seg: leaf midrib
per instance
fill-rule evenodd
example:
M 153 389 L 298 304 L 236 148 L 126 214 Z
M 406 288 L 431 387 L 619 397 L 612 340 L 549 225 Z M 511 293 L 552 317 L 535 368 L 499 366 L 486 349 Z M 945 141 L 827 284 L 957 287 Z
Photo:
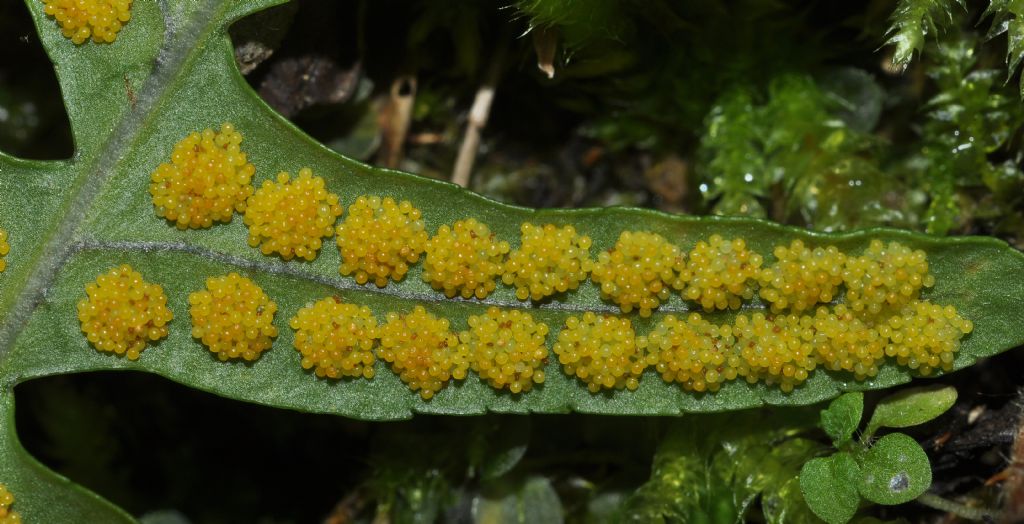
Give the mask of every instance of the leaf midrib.
M 91 154 L 81 154 L 78 150 L 71 162 L 79 171 L 64 206 L 58 211 L 61 215 L 49 230 L 44 246 L 25 262 L 33 268 L 16 293 L 11 308 L 0 320 L 0 365 L 14 345 L 32 313 L 41 302 L 45 291 L 50 287 L 60 269 L 75 250 L 76 240 L 86 215 L 111 178 L 129 155 L 154 117 L 159 114 L 187 71 L 201 53 L 213 34 L 223 22 L 223 16 L 231 0 L 206 0 L 192 12 L 191 20 L 183 27 L 169 19 L 170 5 L 160 2 L 165 28 L 164 37 L 151 72 L 137 93 L 137 104 L 125 112 L 101 147 Z M 88 122 L 77 122 L 81 128 L 88 127 Z

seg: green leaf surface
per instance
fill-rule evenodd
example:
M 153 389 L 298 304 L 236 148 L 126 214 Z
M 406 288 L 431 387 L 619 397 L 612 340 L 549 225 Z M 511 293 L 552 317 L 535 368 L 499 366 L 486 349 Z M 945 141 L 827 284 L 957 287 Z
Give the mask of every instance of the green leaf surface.
M 840 452 L 828 457 L 812 459 L 805 464 L 801 470 L 799 478 L 800 486 L 805 500 L 812 511 L 818 516 L 830 524 L 846 524 L 856 512 L 860 501 L 860 496 L 857 488 L 861 473 L 859 466 L 851 454 L 847 452 Z
M 951 386 L 924 386 L 905 389 L 882 399 L 876 407 L 868 424 L 865 435 L 870 436 L 880 427 L 903 428 L 923 424 L 941 415 L 955 404 L 957 397 L 957 390 Z
M 821 412 L 820 426 L 830 437 L 837 448 L 850 441 L 853 434 L 859 424 L 862 417 L 864 404 L 862 392 L 851 392 L 838 397 L 830 403 L 829 407 Z
M 866 499 L 879 504 L 893 505 L 909 502 L 925 492 L 931 485 L 932 473 L 929 461 L 925 452 L 913 438 L 901 433 L 892 433 L 884 436 L 860 457 L 860 480 L 858 488 L 862 496 Z
M 751 248 L 769 255 L 773 246 L 799 238 L 811 246 L 832 244 L 849 253 L 860 253 L 872 239 L 896 240 L 926 251 L 937 283 L 923 298 L 954 306 L 976 326 L 964 340 L 953 366 L 958 369 L 1024 342 L 1024 282 L 1015 277 L 1024 271 L 1024 255 L 992 238 L 943 239 L 889 229 L 871 229 L 840 235 L 820 234 L 752 219 L 685 217 L 638 209 L 535 210 L 496 203 L 452 185 L 399 172 L 372 168 L 334 153 L 267 108 L 238 73 L 227 29 L 232 22 L 280 0 L 134 1 L 132 18 L 113 45 L 73 45 L 43 12 L 43 2 L 25 0 L 57 73 L 76 145 L 72 159 L 59 161 L 24 161 L 0 153 L 0 225 L 10 232 L 8 268 L 0 277 L 0 391 L 10 411 L 13 385 L 35 377 L 98 370 L 126 370 L 156 373 L 182 384 L 234 399 L 297 410 L 376 420 L 406 419 L 417 413 L 472 415 L 488 412 L 664 415 L 735 410 L 766 405 L 807 405 L 831 398 L 844 391 L 884 388 L 910 381 L 911 372 L 888 365 L 872 379 L 856 383 L 849 374 L 818 371 L 792 394 L 761 384 L 732 381 L 715 394 L 695 395 L 662 381 L 650 370 L 638 390 L 591 394 L 578 381 L 563 374 L 553 358 L 546 369 L 547 382 L 522 396 L 495 391 L 473 375 L 425 402 L 379 362 L 374 380 L 324 381 L 301 369 L 286 322 L 301 306 L 334 294 L 371 308 L 379 315 L 420 305 L 465 330 L 467 318 L 493 305 L 529 309 L 552 328 L 551 343 L 567 317 L 584 311 L 615 312 L 592 284 L 539 306 L 517 301 L 511 289 L 502 286 L 485 301 L 448 300 L 428 287 L 417 265 L 403 282 L 382 288 L 362 287 L 338 274 L 339 255 L 330 240 L 314 262 L 285 262 L 248 247 L 242 219 L 206 230 L 179 231 L 155 215 L 147 190 L 151 171 L 167 159 L 175 143 L 190 132 L 232 121 L 245 137 L 242 147 L 257 168 L 256 185 L 280 172 L 310 166 L 348 206 L 361 193 L 408 199 L 422 209 L 428 231 L 461 218 L 475 217 L 516 246 L 521 221 L 571 224 L 594 239 L 594 252 L 610 247 L 624 228 L 658 232 L 686 250 L 712 234 L 745 238 Z M 148 348 L 136 362 L 96 352 L 80 332 L 75 305 L 84 294 L 84 285 L 112 267 L 127 263 L 164 288 L 175 316 L 168 338 Z M 278 304 L 276 347 L 254 363 L 220 363 L 189 333 L 187 295 L 203 286 L 206 277 L 237 271 L 255 280 Z M 34 463 L 18 445 L 8 412 L 0 446 L 0 470 L 17 498 L 16 507 L 29 521 L 60 522 L 53 499 L 68 500 L 68 511 L 111 516 L 93 521 L 112 522 L 125 516 L 105 503 L 76 491 L 55 498 L 45 486 L 63 482 Z M 693 307 L 674 295 L 653 318 L 635 323 L 641 335 L 665 314 L 687 312 Z M 733 314 L 711 315 L 716 321 L 729 321 Z M 765 305 L 755 300 L 747 309 L 763 310 Z

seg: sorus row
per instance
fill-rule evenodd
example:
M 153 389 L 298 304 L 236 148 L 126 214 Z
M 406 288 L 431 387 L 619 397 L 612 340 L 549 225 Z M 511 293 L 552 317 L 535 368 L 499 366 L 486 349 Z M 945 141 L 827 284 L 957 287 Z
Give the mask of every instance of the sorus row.
M 571 226 L 521 224 L 520 248 L 512 251 L 508 242 L 497 238 L 487 225 L 471 217 L 441 226 L 431 238 L 426 231 L 421 211 L 408 202 L 373 196 L 358 196 L 337 228 L 334 223 L 343 212 L 338 196 L 328 190 L 323 179 L 304 167 L 294 179 L 284 172 L 255 190 L 250 182 L 256 170 L 239 147 L 243 137 L 228 123 L 218 133 L 210 129 L 189 135 L 176 145 L 170 161 L 153 171 L 149 190 L 157 213 L 181 228 L 207 228 L 216 222 L 229 222 L 235 212 L 242 212 L 249 231 L 248 243 L 268 255 L 313 260 L 325 239 L 335 234 L 341 257 L 340 273 L 364 284 L 371 282 L 380 287 L 403 278 L 425 253 L 422 277 L 445 296 L 483 299 L 495 290 L 497 279 L 516 288 L 517 299 L 537 301 L 576 289 L 588 276 L 600 286 L 602 297 L 617 304 L 624 313 L 635 311 L 646 318 L 675 291 L 708 311 L 737 308 L 758 293 L 774 313 L 806 311 L 833 300 L 845 285 L 847 304 L 854 310 L 877 314 L 887 307 L 897 309 L 917 298 L 920 289 L 934 284 L 924 252 L 892 242 L 873 241 L 862 256 L 848 256 L 833 246 L 810 248 L 798 240 L 774 248 L 775 264 L 763 268 L 764 256 L 748 249 L 744 240 L 713 235 L 686 253 L 655 232 L 623 231 L 614 246 L 591 258 L 591 239 Z
M 715 391 L 725 382 L 740 378 L 752 383 L 762 381 L 790 391 L 818 367 L 851 372 L 859 380 L 875 375 L 887 356 L 923 374 L 951 367 L 961 338 L 972 330 L 972 323 L 958 315 L 955 308 L 913 299 L 888 314 L 857 313 L 844 304 L 818 307 L 812 314 L 740 315 L 731 324 L 714 324 L 694 312 L 683 318 L 667 314 L 647 335 L 637 336 L 629 317 L 591 313 L 568 317 L 551 348 L 566 374 L 579 378 L 592 393 L 607 389 L 636 389 L 645 370 L 652 366 L 665 380 L 693 391 Z M 548 327 L 525 311 L 490 308 L 484 314 L 469 317 L 466 331 L 454 332 L 447 319 L 436 317 L 418 305 L 409 313 L 387 312 L 381 324 L 370 309 L 329 297 L 301 308 L 289 322 L 302 367 L 323 378 L 373 377 L 376 359 L 383 360 L 412 389 L 428 400 L 449 381 L 465 379 L 470 368 L 494 388 L 521 393 L 544 381 L 549 356 Z M 82 330 L 95 349 L 137 359 L 148 343 L 166 337 L 173 316 L 161 286 L 146 281 L 126 264 L 99 276 L 87 289 L 77 308 Z M 207 279 L 205 288 L 188 295 L 193 335 L 221 360 L 238 359 L 253 361 L 271 347 L 278 332 L 273 322 L 278 306 L 258 285 L 237 273 Z

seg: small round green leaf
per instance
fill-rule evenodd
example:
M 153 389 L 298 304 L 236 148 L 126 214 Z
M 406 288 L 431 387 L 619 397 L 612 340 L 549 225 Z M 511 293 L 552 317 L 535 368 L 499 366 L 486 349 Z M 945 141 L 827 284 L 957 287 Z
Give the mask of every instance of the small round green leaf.
M 832 401 L 827 409 L 822 411 L 820 423 L 821 427 L 830 437 L 837 448 L 848 441 L 859 424 L 863 414 L 863 392 L 849 392 Z
M 929 421 L 937 417 L 952 407 L 957 398 L 957 393 L 955 388 L 951 386 L 926 386 L 905 389 L 887 397 L 880 401 L 873 414 L 868 425 L 867 431 L 869 435 L 881 427 L 902 428 L 918 425 Z
M 860 464 L 861 476 L 859 487 L 861 495 L 866 499 L 879 504 L 892 505 L 905 503 L 914 499 L 926 491 L 930 486 L 932 478 L 931 467 L 926 453 L 916 441 L 905 434 L 893 433 L 883 437 L 864 453 Z
M 819 517 L 830 524 L 846 524 L 856 512 L 860 499 L 857 486 L 861 473 L 859 466 L 850 453 L 840 452 L 829 457 L 812 459 L 803 466 L 799 475 L 800 487 L 809 508 Z

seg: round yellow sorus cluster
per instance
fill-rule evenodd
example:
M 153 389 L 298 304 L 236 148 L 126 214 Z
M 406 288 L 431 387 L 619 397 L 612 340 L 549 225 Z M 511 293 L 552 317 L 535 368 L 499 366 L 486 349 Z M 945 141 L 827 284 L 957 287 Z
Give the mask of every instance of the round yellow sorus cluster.
M 898 363 L 917 370 L 923 375 L 929 375 L 935 369 L 951 370 L 955 354 L 958 349 L 960 337 L 973 331 L 973 322 L 961 317 L 952 305 L 943 306 L 924 301 L 915 301 L 905 307 L 901 313 L 892 317 L 878 328 L 879 333 L 889 340 L 889 344 L 885 347 L 885 354 L 891 357 L 896 357 Z
M 689 254 L 686 269 L 679 278 L 686 284 L 681 293 L 684 299 L 698 302 L 705 311 L 740 308 L 741 300 L 752 298 L 754 293 L 754 283 L 760 271 L 760 267 L 763 261 L 761 255 L 748 250 L 743 239 L 727 240 L 718 235 L 712 235 L 707 242 L 699 241 Z
M 503 270 L 503 256 L 509 252 L 509 244 L 505 241 L 498 241 L 486 225 L 473 218 L 456 221 L 452 226 L 442 225 L 438 230 L 436 235 L 427 242 L 423 273 L 423 279 L 431 284 L 435 290 L 443 291 L 448 298 L 460 295 L 464 298 L 474 297 L 482 299 L 489 295 L 496 287 L 494 280 Z
M 461 380 L 466 378 L 469 362 L 468 348 L 458 343 L 458 337 L 449 330 L 449 320 L 428 314 L 422 306 L 416 306 L 412 313 L 404 315 L 392 312 L 387 314 L 387 321 L 380 329 L 379 357 L 391 364 L 392 368 L 412 391 L 417 391 L 424 400 L 430 399 L 451 379 Z
M 199 133 L 192 133 L 177 143 L 171 156 L 171 163 L 161 163 L 151 175 L 150 192 L 157 215 L 175 223 L 179 229 L 211 227 L 214 221 L 230 222 L 235 211 L 241 212 L 246 210 L 246 199 L 252 195 L 254 190 L 250 182 L 256 170 L 240 149 L 242 135 L 229 123 L 224 123 L 218 133 L 208 128 Z
M 521 226 L 521 247 L 510 254 L 506 263 L 502 279 L 505 284 L 515 286 L 517 299 L 524 300 L 531 298 L 537 301 L 554 294 L 576 289 L 592 269 L 593 263 L 588 255 L 592 240 L 584 235 L 578 235 L 572 226 L 558 227 L 552 224 L 540 226 L 524 222 Z
M 878 365 L 884 358 L 884 353 L 887 341 L 874 327 L 860 318 L 846 304 L 839 304 L 833 309 L 826 307 L 818 308 L 813 319 L 816 332 L 814 348 L 822 365 L 833 371 L 842 370 L 852 372 L 857 380 L 873 377 L 878 373 Z
M 620 235 L 614 247 L 599 254 L 598 259 L 592 270 L 592 279 L 601 286 L 602 298 L 610 299 L 619 305 L 623 313 L 630 313 L 634 308 L 639 309 L 640 317 L 650 317 L 651 311 L 670 297 L 671 287 L 680 287 L 679 274 L 685 271 L 684 259 L 680 250 L 657 233 L 624 231 Z
M 256 360 L 262 352 L 270 348 L 278 332 L 272 321 L 278 306 L 250 279 L 233 272 L 225 276 L 206 278 L 206 289 L 189 294 L 190 311 L 192 322 L 192 336 L 201 340 L 204 345 L 222 361 L 240 357 L 248 361 Z
M 277 253 L 287 261 L 295 256 L 312 261 L 322 246 L 322 239 L 334 235 L 334 223 L 343 210 L 338 201 L 338 196 L 327 191 L 323 177 L 313 176 L 311 168 L 302 168 L 293 181 L 287 172 L 278 173 L 276 182 L 267 180 L 247 201 L 244 220 L 249 229 L 249 246 L 259 248 L 263 254 Z
M 168 334 L 167 324 L 173 319 L 173 312 L 166 306 L 167 298 L 160 285 L 145 282 L 140 274 L 127 265 L 122 265 L 98 277 L 96 281 L 85 286 L 87 297 L 80 300 L 77 305 L 78 318 L 88 341 L 98 350 L 127 356 L 129 360 L 136 360 L 149 342 L 165 338 Z
M 666 382 L 680 384 L 685 390 L 701 392 L 718 390 L 723 382 L 736 378 L 740 362 L 733 350 L 735 343 L 730 325 L 719 326 L 709 322 L 696 313 L 691 313 L 684 321 L 671 314 L 662 319 L 647 336 L 637 338 L 637 346 L 651 355 L 658 372 Z
M 763 379 L 769 385 L 778 383 L 782 391 L 788 392 L 807 379 L 808 375 L 817 365 L 814 337 L 816 333 L 813 320 L 810 316 L 787 315 L 770 318 L 761 313 L 756 313 L 750 316 L 739 315 L 734 323 L 733 330 L 740 359 L 739 372 L 750 384 Z
M 10 252 L 10 247 L 8 243 L 8 235 L 7 231 L 0 227 L 0 272 L 3 272 L 6 268 L 6 260 L 3 258 Z
M 52 17 L 60 24 L 63 35 L 71 40 L 76 44 L 82 44 L 91 37 L 96 43 L 113 43 L 123 25 L 130 20 L 132 0 L 43 0 L 45 4 L 44 10 L 45 14 Z
M 796 313 L 810 309 L 819 302 L 829 302 L 836 296 L 838 287 L 843 283 L 843 273 L 847 257 L 834 246 L 810 249 L 799 240 L 793 240 L 788 248 L 784 246 L 775 246 L 774 253 L 777 263 L 761 271 L 759 277 L 761 288 L 759 293 L 762 298 L 771 304 L 771 309 L 775 314 L 789 308 Z
M 921 288 L 934 286 L 934 277 L 929 273 L 926 255 L 923 250 L 914 250 L 896 242 L 890 242 L 887 247 L 881 240 L 871 240 L 867 250 L 861 257 L 848 257 L 843 275 L 847 290 L 845 302 L 856 312 L 866 311 L 872 314 L 878 314 L 884 306 L 893 306 L 898 308 L 917 298 Z
M 377 321 L 368 307 L 341 302 L 339 298 L 325 298 L 298 311 L 295 317 L 290 320 L 290 326 L 296 331 L 293 343 L 302 356 L 301 364 L 304 369 L 315 368 L 315 374 L 320 377 L 339 378 L 343 376 L 372 378 L 374 374 L 374 363 L 376 359 L 372 350 L 377 336 Z
M 22 522 L 19 514 L 11 509 L 15 499 L 12 493 L 10 493 L 4 484 L 0 484 L 0 524 L 19 524 Z
M 418 261 L 425 248 L 428 238 L 420 212 L 407 201 L 395 202 L 391 197 L 360 196 L 349 209 L 347 218 L 337 227 L 337 242 L 342 260 L 339 273 L 346 276 L 354 273 L 356 281 L 362 285 L 372 280 L 378 287 L 384 287 L 390 279 L 398 282 L 403 279 L 410 266 Z
M 469 330 L 459 334 L 460 341 L 466 346 L 473 370 L 496 389 L 506 388 L 514 394 L 531 390 L 534 384 L 544 383 L 545 377 L 542 367 L 547 362 L 548 350 L 545 341 L 548 331 L 547 325 L 536 321 L 527 313 L 516 310 L 504 311 L 492 306 L 484 315 L 470 316 L 468 320 Z
M 604 388 L 610 388 L 635 390 L 638 386 L 640 377 L 649 363 L 647 356 L 637 348 L 635 334 L 629 319 L 586 312 L 582 317 L 570 316 L 566 321 L 566 327 L 559 334 L 553 348 L 566 374 L 574 375 L 586 383 L 589 391 L 595 393 Z

